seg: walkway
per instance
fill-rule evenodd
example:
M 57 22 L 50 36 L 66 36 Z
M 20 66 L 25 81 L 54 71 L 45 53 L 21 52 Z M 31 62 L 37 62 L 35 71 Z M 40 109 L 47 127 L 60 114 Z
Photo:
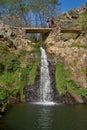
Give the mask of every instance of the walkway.
M 80 33 L 81 31 L 81 29 L 61 29 L 61 33 Z
M 26 32 L 27 33 L 47 33 L 51 31 L 52 31 L 53 28 L 23 28 Z
M 56 28 L 24 28 L 23 26 L 23 30 L 24 29 L 26 33 L 48 33 Z M 65 29 L 63 28 L 59 31 L 62 33 L 80 33 L 82 31 L 79 29 Z
M 13 28 L 21 28 L 25 30 L 25 33 L 45 33 L 46 34 L 50 32 L 55 29 L 57 28 L 36 28 L 22 27 L 18 27 L 10 26 Z M 81 29 L 73 29 L 61 28 L 60 31 L 62 33 L 80 33 L 81 31 Z

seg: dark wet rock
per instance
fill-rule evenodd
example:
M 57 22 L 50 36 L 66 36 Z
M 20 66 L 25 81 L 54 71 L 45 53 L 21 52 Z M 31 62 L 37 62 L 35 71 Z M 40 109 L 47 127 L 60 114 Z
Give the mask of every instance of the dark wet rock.
M 39 96 L 40 90 L 40 67 L 38 70 L 38 74 L 33 85 L 25 86 L 24 91 L 26 102 L 38 102 L 40 98 Z M 54 102 L 58 102 L 59 104 L 60 100 L 59 102 L 60 98 L 60 94 L 59 96 L 58 92 L 56 88 L 55 77 L 55 71 L 54 62 L 55 64 L 54 60 L 52 60 L 49 58 L 48 57 L 49 67 L 50 72 L 51 86 L 49 87 L 52 87 L 51 96 L 52 97 Z
M 87 104 L 87 98 L 83 96 L 82 97 L 82 98 L 85 104 Z
M 55 64 L 54 59 L 51 59 L 48 55 L 49 68 L 50 72 L 51 86 L 49 87 L 52 87 L 51 96 L 54 102 L 58 103 L 67 104 L 76 104 L 77 103 L 73 97 L 69 94 L 63 95 L 65 94 L 59 94 L 56 88 L 55 73 Z M 33 85 L 25 86 L 24 91 L 26 102 L 38 102 L 40 97 L 39 98 L 40 86 L 40 68 L 38 68 L 38 74 Z
M 6 111 L 7 103 L 5 106 L 5 104 L 1 99 L 0 101 L 0 118 L 2 118 Z
M 5 124 L 0 124 L 0 130 L 7 130 L 8 126 Z
M 39 93 L 40 81 L 40 70 L 38 68 L 38 74 L 33 85 L 29 85 L 25 86 L 24 90 L 24 94 L 25 96 L 26 102 L 34 102 L 38 101 L 39 97 Z
M 2 116 L 0 113 L 0 118 L 1 120 Z
M 72 97 L 69 95 L 65 96 L 67 95 L 63 95 L 60 97 L 60 101 L 64 104 L 76 104 L 76 102 L 73 97 Z
M 19 98 L 11 97 L 10 96 L 9 103 L 10 104 L 16 104 L 20 103 L 20 99 Z
M 84 103 L 83 99 L 82 99 L 81 95 L 76 95 L 78 94 L 72 93 L 70 91 L 70 95 L 75 99 L 76 103 L 80 103 L 80 104 Z
M 51 94 L 54 102 L 56 102 L 60 103 L 61 101 L 60 100 L 60 96 L 56 88 L 55 74 L 55 63 L 54 59 L 50 58 L 50 56 L 48 56 L 49 67 L 50 73 L 50 78 L 51 82 L 52 92 Z
M 1 39 L 4 37 L 1 33 L 0 38 Z

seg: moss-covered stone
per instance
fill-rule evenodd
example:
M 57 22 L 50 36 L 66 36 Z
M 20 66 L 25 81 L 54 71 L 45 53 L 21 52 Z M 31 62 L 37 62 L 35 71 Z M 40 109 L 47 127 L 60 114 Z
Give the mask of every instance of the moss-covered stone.
M 78 33 L 65 33 L 61 34 L 61 40 L 66 41 L 70 39 L 76 39 L 78 37 Z

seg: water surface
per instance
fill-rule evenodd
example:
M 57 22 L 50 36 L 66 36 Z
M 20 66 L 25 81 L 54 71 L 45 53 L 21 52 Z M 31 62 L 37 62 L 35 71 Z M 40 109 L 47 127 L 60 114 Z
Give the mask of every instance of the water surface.
M 87 106 L 85 105 L 71 106 L 57 105 L 47 106 L 49 105 L 44 106 L 46 105 L 27 104 L 19 104 L 14 106 L 6 113 L 6 114 L 4 118 L 2 119 L 0 123 L 5 125 L 8 127 L 4 129 L 7 130 L 87 130 Z M 0 130 L 4 130 L 2 129 L 0 129 Z

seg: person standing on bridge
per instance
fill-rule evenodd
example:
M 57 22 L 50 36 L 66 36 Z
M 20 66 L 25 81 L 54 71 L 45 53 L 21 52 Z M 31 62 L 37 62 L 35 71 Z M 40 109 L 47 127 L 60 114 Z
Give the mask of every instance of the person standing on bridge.
M 48 16 L 46 20 L 47 23 L 47 27 L 50 27 L 50 18 Z
M 54 18 L 53 16 L 50 20 L 50 28 L 54 28 Z
M 47 27 L 52 28 L 54 28 L 54 18 L 53 17 L 51 18 L 48 17 L 46 21 L 47 23 Z

